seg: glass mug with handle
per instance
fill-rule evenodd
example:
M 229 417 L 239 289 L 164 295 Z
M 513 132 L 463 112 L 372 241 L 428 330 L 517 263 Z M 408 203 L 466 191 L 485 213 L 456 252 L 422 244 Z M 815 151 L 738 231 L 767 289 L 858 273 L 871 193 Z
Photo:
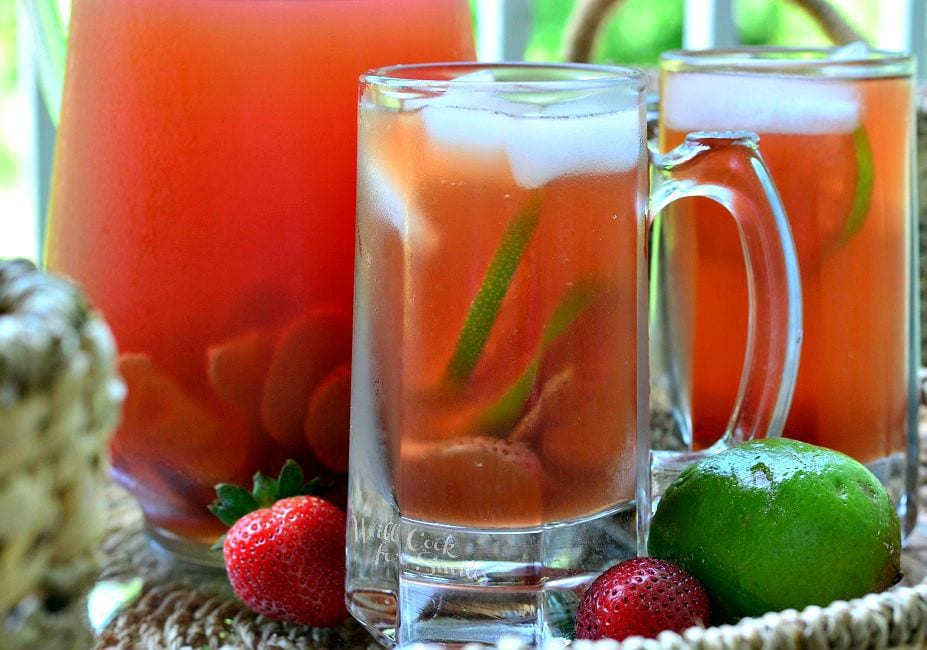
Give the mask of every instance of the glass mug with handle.
M 661 61 L 661 146 L 674 147 L 693 129 L 749 129 L 761 135 L 763 153 L 787 211 L 802 279 L 804 341 L 794 397 L 782 435 L 842 451 L 868 465 L 886 485 L 897 505 L 907 534 L 916 521 L 917 417 L 916 359 L 917 337 L 916 281 L 912 207 L 913 63 L 908 56 L 867 50 L 861 43 L 838 49 L 803 50 L 772 48 L 665 53 Z M 668 309 L 658 321 L 657 336 L 669 349 L 662 357 L 674 363 L 660 371 L 664 386 L 670 386 L 681 427 L 694 449 L 708 447 L 730 411 L 746 345 L 747 283 L 736 247 L 738 234 L 726 215 L 708 201 L 688 200 L 672 205 L 657 246 L 687 248 L 655 273 Z
M 347 599 L 350 611 L 384 643 L 491 641 L 509 633 L 533 642 L 564 634 L 582 589 L 605 567 L 637 553 L 649 512 L 647 281 L 648 170 L 643 75 L 630 69 L 590 66 L 511 64 L 428 64 L 373 70 L 360 80 L 358 202 L 349 502 Z M 742 230 L 755 294 L 754 381 L 746 381 L 736 420 L 743 437 L 767 434 L 787 405 L 800 333 L 798 276 L 786 221 L 750 135 L 701 133 L 657 161 L 665 177 L 651 200 L 656 210 L 682 196 L 709 195 L 732 209 Z

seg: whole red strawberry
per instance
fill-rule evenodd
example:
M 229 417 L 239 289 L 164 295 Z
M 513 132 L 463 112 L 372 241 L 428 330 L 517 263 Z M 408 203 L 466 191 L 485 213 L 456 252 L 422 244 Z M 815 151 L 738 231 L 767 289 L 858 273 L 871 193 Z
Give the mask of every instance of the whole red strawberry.
M 685 571 L 668 562 L 652 558 L 633 558 L 609 569 L 596 579 L 585 593 L 578 608 L 576 619 L 576 639 L 593 639 L 610 638 L 620 641 L 630 636 L 654 638 L 664 630 L 680 632 L 691 626 L 708 624 L 710 619 L 709 598 L 702 584 Z
M 250 493 L 242 488 L 225 484 L 216 487 L 220 498 L 210 509 L 226 523 L 234 522 L 224 541 L 223 550 L 228 577 L 235 592 L 244 603 L 256 612 L 273 619 L 319 627 L 336 626 L 348 616 L 344 603 L 346 517 L 344 512 L 324 499 L 309 495 L 288 496 L 311 488 L 302 486 L 302 472 L 289 460 L 276 482 L 260 473 L 256 475 L 254 492 Z

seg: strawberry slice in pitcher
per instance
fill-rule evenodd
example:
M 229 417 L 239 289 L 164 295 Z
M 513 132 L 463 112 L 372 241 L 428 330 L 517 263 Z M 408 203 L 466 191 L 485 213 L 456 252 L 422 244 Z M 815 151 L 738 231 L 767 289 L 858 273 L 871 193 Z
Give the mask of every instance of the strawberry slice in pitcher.
M 338 472 L 347 472 L 348 466 L 351 382 L 351 363 L 345 363 L 336 367 L 319 385 L 312 393 L 309 403 L 304 428 L 306 441 L 316 458 L 331 470 Z
M 202 403 L 184 391 L 183 387 L 156 365 L 148 355 L 131 353 L 120 356 L 118 368 L 128 388 L 121 427 L 112 444 L 115 471 L 135 475 L 143 472 L 164 488 L 163 499 L 178 495 L 200 501 L 204 505 L 202 515 L 206 519 L 205 505 L 209 502 L 215 483 L 247 477 L 253 470 L 253 459 L 258 456 L 258 437 L 254 430 L 236 422 L 235 418 L 219 419 Z M 146 513 L 156 506 L 139 496 Z
M 218 396 L 241 410 L 254 421 L 260 421 L 261 390 L 271 363 L 276 341 L 276 333 L 266 330 L 251 330 L 210 347 L 207 351 L 208 362 L 207 371 L 210 384 Z
M 312 392 L 335 367 L 350 360 L 351 352 L 351 318 L 347 313 L 332 309 L 318 309 L 290 323 L 282 332 L 273 354 L 261 395 L 260 412 L 261 420 L 268 434 L 285 448 L 296 451 L 306 448 L 304 429 L 308 406 Z

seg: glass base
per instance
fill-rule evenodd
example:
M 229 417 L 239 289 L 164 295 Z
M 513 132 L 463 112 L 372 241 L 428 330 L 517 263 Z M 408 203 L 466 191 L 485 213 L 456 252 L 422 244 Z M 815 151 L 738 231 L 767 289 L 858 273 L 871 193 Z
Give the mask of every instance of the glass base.
M 903 543 L 907 541 L 917 524 L 917 464 L 909 465 L 908 456 L 901 452 L 866 464 L 867 468 L 874 474 L 885 487 L 899 514 Z
M 528 644 L 538 644 L 550 639 L 571 639 L 576 606 L 589 583 L 607 568 L 637 554 L 637 515 L 633 502 L 586 519 L 529 529 L 496 531 L 467 529 L 400 519 L 393 536 L 397 542 L 392 560 L 397 572 L 394 590 L 348 589 L 347 603 L 351 613 L 385 645 L 430 642 L 459 645 L 471 642 L 494 643 L 502 637 L 514 637 Z
M 145 534 L 152 548 L 172 561 L 192 565 L 200 569 L 211 569 L 221 573 L 225 570 L 223 557 L 221 551 L 213 550 L 211 546 L 181 537 L 171 532 L 154 526 L 146 521 L 145 526 Z

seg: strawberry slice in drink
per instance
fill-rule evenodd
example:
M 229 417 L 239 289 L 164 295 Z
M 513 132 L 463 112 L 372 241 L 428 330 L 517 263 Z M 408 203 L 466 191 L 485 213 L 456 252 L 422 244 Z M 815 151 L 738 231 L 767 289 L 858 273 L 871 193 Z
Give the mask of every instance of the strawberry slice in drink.
M 543 520 L 543 504 L 542 495 L 543 473 L 540 461 L 527 445 L 521 442 L 478 436 L 438 442 L 403 442 L 400 452 L 396 481 L 397 495 L 404 516 L 419 520 L 480 527 L 522 527 L 540 524 Z
M 344 312 L 332 309 L 320 309 L 294 321 L 282 331 L 274 352 L 262 391 L 260 409 L 261 420 L 268 434 L 285 448 L 297 452 L 305 448 L 304 427 L 311 393 L 335 367 L 351 359 L 351 317 Z
M 220 419 L 202 403 L 185 392 L 183 388 L 144 354 L 122 354 L 117 367 L 127 386 L 127 396 L 123 410 L 123 421 L 112 445 L 116 471 L 126 474 L 149 476 L 152 480 L 146 482 L 163 486 L 169 492 L 161 498 L 178 498 L 192 504 L 188 512 L 200 511 L 193 501 L 201 501 L 203 517 L 214 485 L 219 482 L 234 480 L 251 473 L 258 453 L 258 438 L 254 430 L 235 422 L 235 418 Z M 147 512 L 156 506 L 142 502 Z
M 344 363 L 335 368 L 312 393 L 309 403 L 305 423 L 305 436 L 311 450 L 317 459 L 330 469 L 337 472 L 346 472 L 348 468 L 351 382 L 351 363 Z
M 208 362 L 207 371 L 210 384 L 218 396 L 230 404 L 241 410 L 254 421 L 260 421 L 261 390 L 271 363 L 276 341 L 276 333 L 268 330 L 251 330 L 210 347 L 207 352 Z

